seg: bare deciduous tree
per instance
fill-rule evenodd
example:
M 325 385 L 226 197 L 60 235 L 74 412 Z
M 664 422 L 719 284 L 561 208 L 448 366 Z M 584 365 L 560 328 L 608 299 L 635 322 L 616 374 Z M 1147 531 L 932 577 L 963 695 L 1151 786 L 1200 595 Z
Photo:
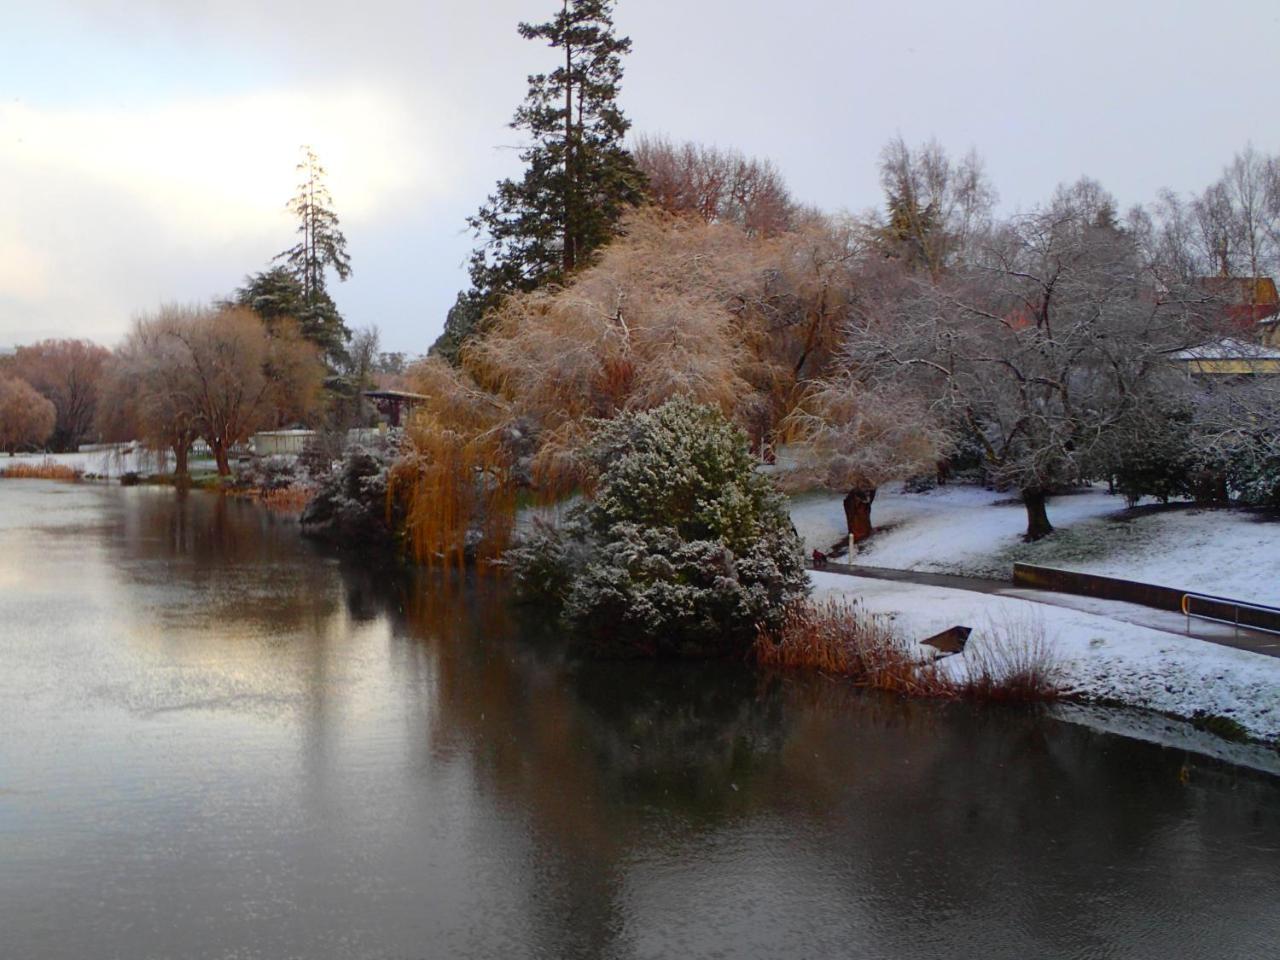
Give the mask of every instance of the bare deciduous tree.
M 307 418 L 318 410 L 324 370 L 317 347 L 304 340 L 293 323 L 279 320 L 270 332 L 257 316 L 243 307 L 209 310 L 166 307 L 154 316 L 139 321 L 116 355 L 111 376 L 113 399 L 125 422 L 114 424 L 114 433 L 131 426 L 157 447 L 173 449 L 178 459 L 178 472 L 184 472 L 186 455 L 192 436 L 203 437 L 212 451 L 220 474 L 230 474 L 228 450 L 257 430 Z
M 99 384 L 104 363 L 111 353 L 107 349 L 86 340 L 61 339 L 44 341 L 18 348 L 10 363 L 13 372 L 53 403 L 57 411 L 57 423 L 49 440 L 55 451 L 74 451 L 90 434 L 94 426 Z
M 846 352 L 849 362 L 883 383 L 906 382 L 944 404 L 956 423 L 967 425 L 982 445 L 992 477 L 1019 490 L 1028 514 L 1027 539 L 1037 539 L 1052 531 L 1045 500 L 1057 488 L 1088 476 L 1102 441 L 1120 424 L 1132 424 L 1149 398 L 1174 387 L 1176 354 L 1204 338 L 1196 313 L 1204 299 L 1193 292 L 1158 288 L 1141 272 L 1134 240 L 1111 226 L 1099 226 L 1093 209 L 1056 202 L 1045 210 L 1015 220 L 998 232 L 982 265 L 961 271 L 937 284 L 918 280 L 914 295 L 884 303 L 852 326 Z
M 1165 189 L 1149 212 L 1150 228 L 1140 232 L 1149 260 L 1187 279 L 1197 277 L 1253 277 L 1274 276 L 1280 269 L 1280 158 L 1264 155 L 1247 144 L 1224 169 L 1219 179 L 1188 201 Z
M 98 421 L 101 434 L 110 441 L 121 442 L 138 439 L 154 452 L 171 451 L 174 457 L 176 477 L 187 477 L 190 448 L 199 435 L 194 411 L 186 399 L 185 385 L 187 373 L 179 342 L 174 335 L 181 327 L 192 322 L 198 312 L 193 309 L 168 306 L 149 317 L 136 320 L 131 330 L 114 352 L 104 374 L 103 395 Z
M 733 223 L 742 227 L 749 236 L 769 237 L 785 232 L 794 226 L 800 214 L 780 174 L 770 161 L 745 157 L 741 152 L 688 142 L 676 145 L 664 137 L 639 137 L 632 152 L 637 165 L 646 177 L 650 196 L 661 209 L 680 216 L 695 216 L 709 223 Z
M 54 432 L 57 416 L 55 405 L 44 397 L 28 383 L 17 378 L 0 375 L 0 448 L 12 454 L 18 446 L 40 445 Z
M 899 136 L 886 145 L 881 154 L 880 174 L 887 205 L 887 214 L 872 214 L 869 227 L 887 254 L 936 278 L 963 256 L 988 228 L 996 196 L 980 157 L 972 151 L 960 160 L 954 162 L 936 140 L 913 149 Z

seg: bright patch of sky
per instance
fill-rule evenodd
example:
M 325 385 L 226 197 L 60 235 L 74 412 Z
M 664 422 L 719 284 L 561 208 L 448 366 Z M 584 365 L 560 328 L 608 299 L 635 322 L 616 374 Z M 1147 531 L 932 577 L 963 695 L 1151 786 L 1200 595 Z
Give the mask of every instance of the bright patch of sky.
M 465 260 L 473 242 L 463 223 L 503 175 L 518 173 L 517 136 L 505 126 L 531 72 L 551 66 L 545 50 L 516 36 L 517 20 L 542 20 L 556 8 L 553 0 L 493 0 L 472 4 L 415 1 L 225 0 L 47 0 L 6 9 L 0 57 L 0 346 L 51 336 L 88 336 L 110 345 L 136 315 L 167 301 L 198 302 L 225 295 L 293 241 L 284 205 L 292 191 L 299 144 L 312 143 L 329 171 L 331 189 L 348 238 L 355 274 L 332 293 L 352 326 L 379 325 L 386 348 L 421 353 L 439 332 L 445 312 L 466 281 Z M 1265 67 L 1280 38 L 1280 6 L 1269 0 L 1085 2 L 1047 7 L 1006 0 L 885 4 L 876 0 L 699 0 L 619 0 L 616 23 L 634 40 L 622 100 L 637 129 L 732 146 L 775 160 L 800 199 L 834 211 L 878 204 L 877 153 L 889 137 L 938 138 L 957 155 L 975 146 L 985 157 L 1006 209 L 1045 200 L 1056 184 L 1088 173 L 1117 194 L 1122 205 L 1152 199 L 1160 187 L 1200 190 L 1244 143 L 1280 152 L 1275 124 L 1280 96 Z

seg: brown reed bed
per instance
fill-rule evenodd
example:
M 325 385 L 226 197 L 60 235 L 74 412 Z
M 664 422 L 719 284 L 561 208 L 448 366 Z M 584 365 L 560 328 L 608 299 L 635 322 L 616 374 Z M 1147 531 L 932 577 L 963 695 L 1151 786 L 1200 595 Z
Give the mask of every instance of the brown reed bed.
M 1020 702 L 1052 700 L 1058 696 L 1057 665 L 1042 627 L 1019 623 L 993 624 L 969 645 L 954 669 L 943 669 L 930 650 L 903 636 L 887 618 L 866 613 L 850 600 L 801 601 L 788 608 L 778 629 L 760 631 L 753 649 L 760 665 L 785 669 L 813 670 L 844 678 L 859 686 L 915 697 Z
M 300 514 L 316 491 L 308 484 L 295 483 L 288 486 L 274 489 L 253 491 L 252 495 L 263 505 L 269 509 L 277 512 L 289 514 Z
M 757 662 L 763 665 L 791 669 L 815 670 L 849 679 L 857 685 L 914 696 L 946 696 L 950 688 L 933 663 L 922 658 L 886 618 L 874 616 L 859 609 L 855 603 L 840 598 L 821 601 L 803 601 L 789 606 L 778 629 L 760 631 L 754 647 Z
M 39 462 L 19 462 L 0 468 L 0 477 L 12 479 L 43 479 L 73 482 L 81 480 L 83 476 L 83 470 L 46 459 Z

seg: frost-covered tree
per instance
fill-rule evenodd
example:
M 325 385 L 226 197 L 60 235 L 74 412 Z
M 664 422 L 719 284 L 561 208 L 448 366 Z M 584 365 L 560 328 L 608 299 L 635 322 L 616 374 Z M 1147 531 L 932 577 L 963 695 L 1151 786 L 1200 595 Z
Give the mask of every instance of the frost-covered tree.
M 1280 507 L 1280 385 L 1272 377 L 1203 379 L 1195 385 L 1193 396 L 1192 440 L 1194 465 L 1191 477 L 1191 491 L 1200 501 L 1224 501 L 1233 494 L 1243 503 Z
M 847 360 L 884 384 L 902 380 L 944 406 L 955 423 L 965 425 L 982 444 L 989 475 L 1019 491 L 1028 513 L 1027 539 L 1038 539 L 1052 531 L 1045 500 L 1057 488 L 1097 474 L 1105 442 L 1121 425 L 1133 423 L 1151 398 L 1162 396 L 1176 377 L 1176 354 L 1203 340 L 1203 297 L 1194 291 L 1159 286 L 1141 270 L 1133 238 L 1111 226 L 1099 225 L 1095 211 L 1060 203 L 1010 222 L 996 234 L 983 261 L 934 283 L 918 281 L 915 293 L 880 304 L 850 327 Z
M 697 217 L 709 223 L 737 223 L 751 236 L 773 236 L 790 230 L 800 217 L 800 212 L 779 172 L 770 161 L 747 157 L 740 152 L 691 142 L 676 144 L 664 137 L 642 136 L 636 142 L 634 152 L 636 162 L 646 181 L 648 195 L 658 207 L 676 215 Z
M 512 554 L 523 588 L 562 605 L 564 620 L 599 653 L 632 656 L 704 656 L 747 651 L 759 625 L 776 622 L 788 602 L 805 594 L 808 589 L 800 543 L 779 494 L 756 469 L 743 433 L 714 409 L 676 398 L 651 411 L 623 415 L 600 426 L 588 451 L 595 478 L 593 494 L 561 531 L 546 531 Z
M 799 230 L 773 238 L 750 237 L 740 225 L 673 217 L 648 209 L 627 217 L 621 235 L 567 285 L 511 296 L 493 313 L 488 333 L 465 351 L 464 367 L 541 427 L 547 464 L 582 438 L 585 420 L 653 407 L 678 393 L 715 406 L 749 431 L 754 450 L 770 446 L 776 426 L 795 401 L 799 382 L 827 374 L 852 305 L 857 247 L 849 229 L 814 219 Z
M 799 458 L 795 477 L 789 479 L 842 493 L 848 533 L 857 544 L 872 535 L 871 510 L 878 488 L 889 481 L 901 480 L 934 467 L 946 453 L 950 440 L 938 417 L 928 405 L 901 384 L 867 383 L 847 373 L 811 382 L 801 403 L 787 421 L 798 441 L 794 448 Z
M 880 157 L 880 175 L 886 203 L 886 214 L 874 216 L 871 224 L 873 237 L 884 254 L 912 269 L 924 271 L 936 277 L 963 257 L 988 226 L 996 194 L 975 151 L 954 162 L 940 144 L 933 140 L 912 149 L 900 136 L 885 146 Z

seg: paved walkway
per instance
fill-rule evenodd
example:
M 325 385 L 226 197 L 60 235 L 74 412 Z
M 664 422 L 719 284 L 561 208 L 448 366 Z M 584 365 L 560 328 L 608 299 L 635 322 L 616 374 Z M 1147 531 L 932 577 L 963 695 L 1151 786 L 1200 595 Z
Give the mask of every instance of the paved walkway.
M 830 561 L 821 571 L 849 576 L 943 587 L 993 595 L 1006 596 L 1043 604 L 1086 612 L 1168 633 L 1280 658 L 1280 636 L 1263 632 L 1195 620 L 1189 622 L 1182 614 L 1123 602 L 1023 588 L 1006 581 L 964 576 L 853 565 Z

